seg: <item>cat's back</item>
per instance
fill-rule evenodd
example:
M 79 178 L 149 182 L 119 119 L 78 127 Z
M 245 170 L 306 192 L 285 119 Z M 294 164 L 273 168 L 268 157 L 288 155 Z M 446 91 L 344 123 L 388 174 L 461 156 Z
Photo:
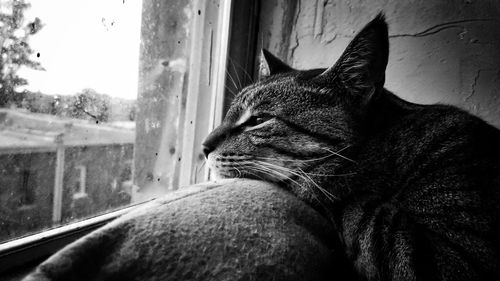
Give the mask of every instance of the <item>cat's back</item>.
M 408 107 L 396 114 L 390 124 L 365 143 L 359 165 L 358 176 L 352 186 L 354 191 L 343 214 L 346 227 L 357 224 L 348 219 L 360 217 L 357 225 L 363 225 L 381 237 L 398 237 L 396 229 L 412 238 L 402 244 L 378 242 L 379 248 L 411 249 L 414 254 L 425 248 L 429 251 L 415 263 L 434 275 L 449 275 L 455 280 L 497 280 L 500 275 L 500 198 L 500 131 L 479 118 L 455 107 L 442 105 Z M 388 229 L 396 232 L 387 235 Z M 373 221 L 375 226 L 369 224 Z
M 416 156 L 424 156 L 421 154 L 426 154 L 427 158 L 448 156 L 450 161 L 456 162 L 464 161 L 464 164 L 478 164 L 486 162 L 491 166 L 500 166 L 500 130 L 489 124 L 480 118 L 456 107 L 448 105 L 439 105 L 434 105 L 420 106 L 414 110 L 408 112 L 394 127 L 392 133 L 396 135 L 399 140 L 398 144 L 414 149 L 411 153 Z M 442 162 L 434 158 L 434 162 L 438 163 Z
M 392 120 L 388 120 L 389 125 L 375 135 L 372 140 L 369 149 L 374 152 L 392 155 L 398 159 L 392 159 L 401 164 L 433 165 L 436 170 L 444 167 L 445 163 L 455 164 L 460 163 L 467 166 L 485 165 L 500 168 L 500 130 L 489 124 L 480 118 L 454 106 L 437 104 L 433 105 L 415 105 L 406 102 L 404 105 L 396 105 L 398 113 L 391 116 Z
M 497 210 L 500 218 L 500 207 L 493 207 L 500 198 L 500 130 L 494 127 L 481 119 L 454 106 L 442 105 L 417 105 L 405 104 L 406 107 L 393 117 L 391 124 L 369 139 L 361 150 L 360 180 L 371 179 L 366 188 L 384 188 L 383 193 L 393 193 L 402 190 L 410 190 L 401 196 L 413 202 L 420 202 L 417 197 L 423 194 L 435 198 L 440 198 L 439 194 L 444 194 L 450 191 L 471 192 L 480 197 L 481 202 Z

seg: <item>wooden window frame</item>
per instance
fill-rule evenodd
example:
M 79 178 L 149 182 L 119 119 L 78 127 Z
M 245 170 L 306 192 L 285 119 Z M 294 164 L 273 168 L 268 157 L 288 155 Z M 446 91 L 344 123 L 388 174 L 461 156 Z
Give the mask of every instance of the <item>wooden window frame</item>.
M 224 0 L 214 1 L 194 0 L 194 9 L 204 11 L 201 17 L 195 17 L 193 21 L 192 42 L 190 53 L 190 66 L 186 115 L 183 131 L 182 161 L 179 177 L 179 186 L 185 186 L 209 179 L 209 172 L 206 168 L 203 178 L 196 179 L 196 162 L 198 156 L 195 152 L 200 145 L 207 133 L 220 124 L 228 104 L 227 73 L 244 81 L 248 78 L 248 73 L 255 74 L 256 41 L 258 21 L 259 1 L 247 0 Z M 61 226 L 0 244 L 0 277 L 5 274 L 9 275 L 27 272 L 40 262 L 66 245 L 137 207 L 143 203 L 138 204 L 80 221 Z M 202 74 L 208 71 L 212 73 L 212 82 L 205 86 L 200 83 Z M 209 93 L 210 107 L 203 107 L 203 101 L 199 100 L 202 93 Z M 217 30 L 206 30 L 207 22 L 217 20 Z M 209 122 L 208 128 L 197 125 L 199 120 L 208 118 Z M 232 56 L 232 64 L 239 64 L 239 68 L 235 68 L 228 64 L 227 56 Z M 218 40 L 213 40 L 214 31 L 219 35 Z M 209 54 L 205 51 L 208 46 L 210 50 Z M 238 26 L 237 30 L 231 26 Z M 189 120 L 195 120 L 192 124 Z

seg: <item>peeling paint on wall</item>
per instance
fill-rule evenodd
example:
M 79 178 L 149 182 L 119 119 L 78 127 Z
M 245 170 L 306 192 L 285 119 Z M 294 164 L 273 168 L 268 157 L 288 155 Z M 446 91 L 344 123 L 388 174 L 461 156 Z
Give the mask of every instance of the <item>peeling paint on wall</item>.
M 390 1 L 386 0 L 367 1 L 357 0 L 336 0 L 296 1 L 274 0 L 272 5 L 263 5 L 261 13 L 261 35 L 263 39 L 262 45 L 298 69 L 304 69 L 330 66 L 336 61 L 355 34 L 380 11 L 384 12 L 389 23 L 390 43 L 390 55 L 385 87 L 408 101 L 426 104 L 437 103 L 453 104 L 470 111 L 500 128 L 500 2 L 492 0 L 478 1 L 453 1 L 439 0 L 435 1 L 413 0 Z M 294 18 L 287 23 L 293 25 L 288 30 L 283 27 L 283 21 L 264 20 L 274 16 L 280 19 Z M 281 41 L 285 37 L 287 42 Z

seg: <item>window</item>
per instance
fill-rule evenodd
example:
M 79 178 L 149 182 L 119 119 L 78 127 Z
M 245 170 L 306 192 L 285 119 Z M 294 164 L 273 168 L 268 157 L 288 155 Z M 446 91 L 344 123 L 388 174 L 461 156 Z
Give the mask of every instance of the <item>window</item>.
M 0 178 L 0 199 L 6 202 L 17 199 L 19 208 L 6 204 L 0 218 L 0 243 L 46 229 L 55 227 L 131 204 L 130 196 L 117 201 L 112 187 L 113 179 L 119 177 L 125 162 L 133 160 L 135 137 L 135 118 L 136 114 L 141 17 L 141 1 L 72 1 L 0 0 L 0 28 L 1 34 L 0 87 L 0 154 L 3 158 L 2 173 L 7 176 Z M 31 223 L 5 223 L 25 220 L 29 218 Z M 13 180 L 14 175 L 18 175 L 18 180 Z
M 29 205 L 33 205 L 35 201 L 35 189 L 32 185 L 33 179 L 32 181 L 33 176 L 31 171 L 29 170 L 23 170 L 20 177 L 22 181 L 21 185 L 20 183 L 21 189 L 21 193 L 20 204 L 23 206 Z
M 75 166 L 79 176 L 76 181 L 75 183 L 75 187 L 73 195 L 73 199 L 76 199 L 87 196 L 86 189 L 86 181 L 87 173 L 86 166 L 82 165 Z
M 9 34 L 9 40 L 2 40 L 0 103 L 0 174 L 0 202 L 10 201 L 12 189 L 20 190 L 19 200 L 34 207 L 30 219 L 37 222 L 21 229 L 15 218 L 28 216 L 7 205 L 0 206 L 0 261 L 4 266 L 0 271 L 23 264 L 27 256 L 31 259 L 45 255 L 77 237 L 101 225 L 123 211 L 114 211 L 146 201 L 184 186 L 208 179 L 200 146 L 203 139 L 221 120 L 225 104 L 224 95 L 230 19 L 233 1 L 169 0 L 136 1 L 60 0 L 50 2 L 33 0 L 0 0 L 0 27 L 2 35 Z M 16 168 L 22 179 L 15 182 L 8 177 Z M 7 19 L 17 24 L 9 26 Z

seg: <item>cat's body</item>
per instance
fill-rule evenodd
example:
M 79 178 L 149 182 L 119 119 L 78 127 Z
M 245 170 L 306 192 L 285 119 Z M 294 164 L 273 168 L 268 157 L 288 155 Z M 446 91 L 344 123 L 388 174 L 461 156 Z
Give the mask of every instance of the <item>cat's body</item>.
M 355 37 L 335 66 L 326 70 L 295 71 L 268 53 L 264 53 L 273 75 L 244 89 L 235 99 L 222 125 L 206 139 L 205 148 L 209 164 L 220 177 L 242 177 L 257 178 L 280 183 L 301 198 L 313 205 L 336 225 L 347 258 L 361 279 L 380 280 L 500 280 L 500 131 L 476 117 L 454 107 L 443 105 L 417 105 L 402 100 L 383 88 L 388 49 L 387 28 L 383 17 L 377 17 Z
M 356 175 L 345 183 L 350 192 L 334 208 L 338 221 L 337 225 L 342 234 L 349 257 L 362 275 L 370 279 L 395 280 L 498 280 L 500 237 L 500 132 L 479 119 L 452 107 L 437 105 L 406 109 L 385 121 L 392 124 L 368 137 L 356 150 L 358 163 L 353 169 Z

